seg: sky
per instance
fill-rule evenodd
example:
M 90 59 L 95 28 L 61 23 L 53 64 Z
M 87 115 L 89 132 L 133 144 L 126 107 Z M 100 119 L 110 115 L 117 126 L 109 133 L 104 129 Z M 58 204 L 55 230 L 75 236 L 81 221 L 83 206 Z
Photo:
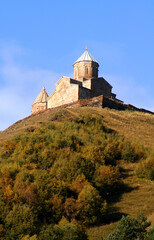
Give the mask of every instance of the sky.
M 85 50 L 86 44 L 90 54 L 99 62 L 99 77 L 103 76 L 113 87 L 113 92 L 117 94 L 117 98 L 137 107 L 145 108 L 154 112 L 154 0 L 77 0 L 79 1 L 68 0 L 0 0 L 0 131 L 5 129 L 17 121 L 27 116 L 31 115 L 32 104 L 44 86 L 50 96 L 55 87 L 55 83 L 63 76 L 73 77 L 73 64 L 81 55 Z

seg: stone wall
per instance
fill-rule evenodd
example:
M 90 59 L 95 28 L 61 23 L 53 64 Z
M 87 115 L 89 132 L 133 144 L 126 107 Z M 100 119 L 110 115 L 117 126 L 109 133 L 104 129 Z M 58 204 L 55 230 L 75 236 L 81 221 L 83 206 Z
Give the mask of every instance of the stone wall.
M 103 95 L 107 97 L 111 97 L 112 95 L 112 86 L 103 78 L 99 78 L 95 79 L 92 79 L 91 82 L 91 90 L 92 92 L 91 97 L 100 96 L 98 95 Z
M 90 89 L 91 89 L 91 81 L 93 80 L 89 79 L 83 79 L 82 86 L 83 84 L 83 87 Z
M 87 88 L 85 88 L 81 86 L 79 86 L 79 99 L 87 99 L 91 98 L 91 90 Z
M 104 96 L 103 97 L 102 105 L 103 109 L 105 107 L 111 108 L 109 109 L 125 110 L 126 109 L 125 104 L 124 105 L 122 101 L 114 100 L 110 98 L 108 98 Z
M 88 78 L 86 79 L 91 78 L 97 78 L 98 76 L 98 63 L 90 61 L 83 61 L 81 62 L 76 62 L 74 65 L 74 79 L 79 80 L 79 79 Z
M 112 87 L 104 78 L 90 79 L 83 79 L 83 81 L 71 79 L 72 78 L 63 77 L 57 82 L 56 87 L 56 89 L 51 95 L 48 100 L 48 108 L 52 108 L 60 106 L 63 106 L 67 104 L 70 104 L 77 101 L 81 99 L 88 99 L 100 96 L 111 97 L 112 97 Z
M 79 99 L 79 100 L 64 104 L 57 105 L 56 108 L 60 108 L 67 107 L 65 108 L 78 107 L 86 107 L 84 106 L 97 107 L 104 108 L 106 107 L 112 109 L 120 110 L 124 110 L 128 109 L 129 110 L 143 112 L 147 113 L 154 114 L 154 113 L 145 109 L 143 109 L 137 108 L 132 105 L 128 104 L 124 104 L 123 102 L 119 100 L 115 100 L 110 98 L 108 98 L 104 96 L 99 96 L 95 97 L 87 99 Z M 33 113 L 37 113 L 40 111 L 36 111 Z M 41 111 L 46 110 L 42 108 Z M 41 109 L 41 104 L 40 107 Z
M 43 103 L 36 103 L 32 105 L 32 114 L 42 111 L 46 110 L 47 108 L 47 103 L 45 102 Z
M 62 106 L 60 106 L 60 108 L 64 107 L 68 108 L 81 107 L 88 106 L 95 107 L 99 107 L 103 108 L 102 107 L 103 96 L 99 96 L 97 97 L 96 97 L 88 99 L 81 99 L 75 102 L 68 104 L 66 104 Z
M 67 104 L 69 104 L 78 100 L 79 92 L 79 84 L 71 84 L 71 79 L 69 78 L 63 77 L 57 82 L 56 87 L 56 89 L 51 95 L 48 100 L 48 108 L 52 108 Z

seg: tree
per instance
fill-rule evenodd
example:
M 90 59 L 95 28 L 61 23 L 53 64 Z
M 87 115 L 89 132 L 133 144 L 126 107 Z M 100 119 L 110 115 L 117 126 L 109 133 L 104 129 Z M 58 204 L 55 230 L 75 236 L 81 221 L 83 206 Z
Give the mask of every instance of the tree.
M 59 222 L 58 227 L 60 227 L 61 228 L 63 232 L 63 236 L 62 240 L 88 240 L 87 235 L 84 228 L 80 225 L 74 220 L 73 220 L 70 222 L 68 222 L 65 218 L 61 218 L 63 219 Z
M 39 240 L 88 240 L 87 235 L 83 227 L 80 225 L 74 220 L 70 222 L 69 222 L 64 218 L 62 218 L 58 225 L 52 226 L 54 225 L 49 225 L 46 227 L 44 227 L 40 233 L 39 238 Z
M 145 214 L 139 214 L 137 218 L 135 218 L 128 216 L 125 217 L 123 216 L 119 223 L 119 224 L 114 232 L 108 236 L 106 240 L 142 240 L 146 239 L 147 234 L 147 230 L 146 228 L 150 226 L 151 223 L 150 223 L 144 215 Z
M 23 236 L 27 234 L 31 234 L 35 233 L 36 227 L 35 216 L 29 206 L 25 205 L 15 205 L 11 211 L 10 211 L 5 220 L 6 223 L 5 223 L 7 231 L 7 236 L 9 236 L 9 239 L 15 239 L 19 236 Z
M 78 197 L 76 206 L 77 210 L 77 218 L 86 224 L 93 224 L 99 221 L 102 215 L 103 211 L 107 210 L 106 209 L 106 203 L 104 202 L 99 194 L 99 193 L 92 185 L 88 184 L 84 186 Z

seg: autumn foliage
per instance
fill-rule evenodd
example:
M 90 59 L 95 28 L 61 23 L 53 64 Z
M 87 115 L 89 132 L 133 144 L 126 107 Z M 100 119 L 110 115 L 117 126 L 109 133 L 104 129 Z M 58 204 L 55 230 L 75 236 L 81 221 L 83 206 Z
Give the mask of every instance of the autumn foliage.
M 98 224 L 103 222 L 110 210 L 109 195 L 113 198 L 115 193 L 117 194 L 122 184 L 121 175 L 119 170 L 117 164 L 120 159 L 133 162 L 144 156 L 145 150 L 137 147 L 123 138 L 119 137 L 111 130 L 105 127 L 101 117 L 92 117 L 85 114 L 78 120 L 63 121 L 46 124 L 12 140 L 5 142 L 0 149 L 0 235 L 1 239 L 20 239 L 25 240 L 29 239 L 33 240 L 50 239 L 81 239 L 86 240 L 87 237 L 83 226 L 88 226 Z M 68 238 L 71 233 L 72 238 Z M 54 237 L 59 235 L 59 238 Z

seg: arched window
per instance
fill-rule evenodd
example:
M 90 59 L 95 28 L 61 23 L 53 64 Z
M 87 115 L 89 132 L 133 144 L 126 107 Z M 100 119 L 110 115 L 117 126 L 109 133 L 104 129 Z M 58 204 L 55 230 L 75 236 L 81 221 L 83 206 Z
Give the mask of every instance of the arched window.
M 86 74 L 88 74 L 88 68 L 86 66 Z

